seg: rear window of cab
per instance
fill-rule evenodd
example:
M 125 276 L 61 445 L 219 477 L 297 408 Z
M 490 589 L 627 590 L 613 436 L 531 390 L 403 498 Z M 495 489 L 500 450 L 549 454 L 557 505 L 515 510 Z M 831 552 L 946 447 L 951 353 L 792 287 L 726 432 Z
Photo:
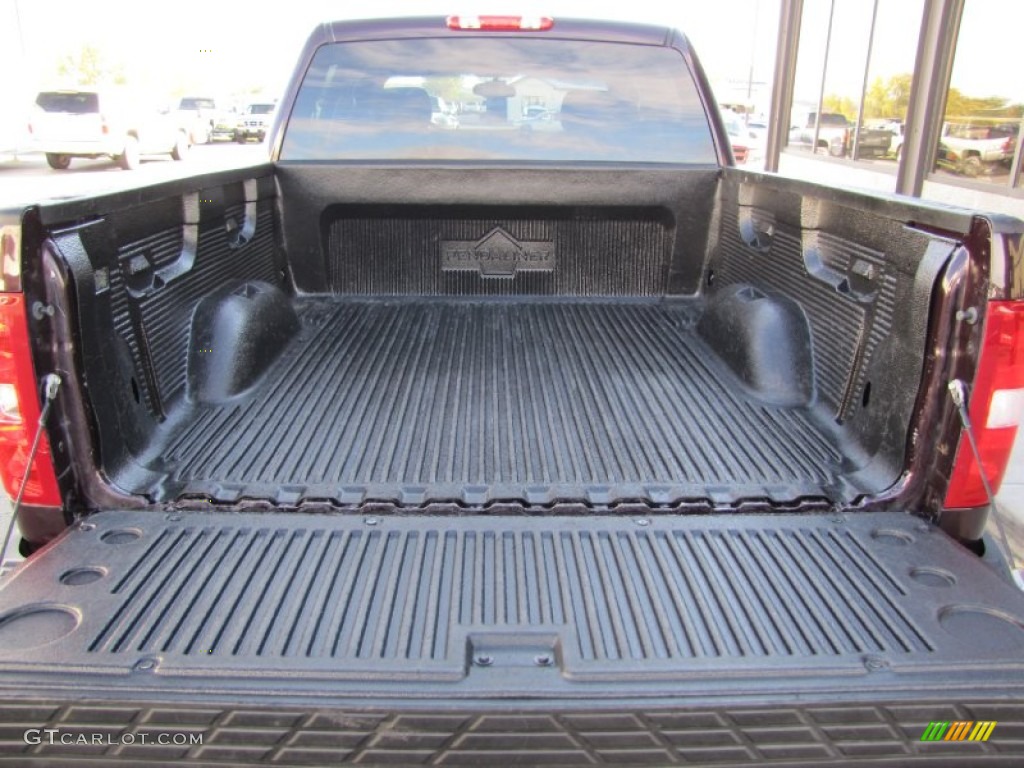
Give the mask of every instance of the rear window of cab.
M 280 160 L 406 160 L 645 162 L 683 164 L 716 164 L 716 156 L 710 128 L 693 77 L 680 53 L 672 48 L 636 44 L 549 39 L 470 36 L 335 43 L 319 47 L 300 87 L 282 144 Z
M 99 113 L 99 95 L 94 92 L 40 92 L 36 100 L 36 106 L 48 113 L 84 114 Z

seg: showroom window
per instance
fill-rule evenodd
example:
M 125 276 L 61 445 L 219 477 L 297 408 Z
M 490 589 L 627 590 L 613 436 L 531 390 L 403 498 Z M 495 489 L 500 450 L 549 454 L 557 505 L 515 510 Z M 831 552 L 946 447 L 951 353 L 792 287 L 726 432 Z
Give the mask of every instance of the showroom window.
M 951 77 L 930 182 L 988 189 L 1021 187 L 1020 157 L 1022 124 L 1024 120 L 1024 82 L 1019 67 L 1011 65 L 1012 54 L 1020 45 L 1020 30 L 1024 28 L 1024 5 L 1017 0 L 967 0 L 962 15 Z
M 904 163 L 903 147 L 920 38 L 925 21 L 926 0 L 805 0 L 802 5 L 796 63 L 792 84 L 792 111 L 777 121 L 786 145 L 776 167 L 787 175 L 890 192 L 896 191 L 897 173 Z M 1024 198 L 1024 151 L 1024 81 L 1017 67 L 1002 64 L 1019 45 L 1020 30 L 1024 28 L 1024 4 L 1018 0 L 964 0 L 962 16 L 957 2 L 943 3 L 957 36 L 955 45 L 933 50 L 953 65 L 944 110 L 936 106 L 918 117 L 918 127 L 937 138 L 924 167 L 923 197 L 1021 215 L 1017 198 Z
M 861 99 L 863 106 L 861 132 L 857 139 L 857 159 L 869 164 L 878 169 L 894 173 L 901 155 L 915 61 L 917 32 L 923 12 L 923 0 L 877 0 L 874 4 L 873 34 L 871 38 L 870 57 L 862 86 Z
M 896 165 L 901 151 L 915 57 L 917 32 L 920 26 L 924 0 L 831 0 L 804 3 L 792 109 L 787 145 L 791 152 L 816 150 L 817 156 L 826 156 L 890 176 L 872 186 L 890 190 L 894 189 Z
M 804 4 L 801 26 L 801 34 L 795 74 L 794 93 L 789 125 L 788 146 L 793 149 L 809 150 L 814 142 L 816 115 L 821 97 L 824 78 L 828 75 L 825 66 L 834 27 L 830 3 L 812 3 Z M 818 152 L 825 153 L 827 147 L 819 145 Z

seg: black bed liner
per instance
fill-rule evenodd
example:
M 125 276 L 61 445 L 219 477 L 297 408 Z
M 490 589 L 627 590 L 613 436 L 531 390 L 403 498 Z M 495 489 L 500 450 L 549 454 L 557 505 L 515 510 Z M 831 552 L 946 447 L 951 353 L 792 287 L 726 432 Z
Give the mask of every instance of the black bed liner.
M 381 499 L 412 505 L 445 499 L 471 505 L 511 499 L 542 505 L 566 499 L 600 505 L 636 498 L 664 505 L 684 499 L 734 500 L 848 496 L 841 448 L 812 410 L 765 406 L 750 397 L 695 331 L 702 304 L 694 300 L 350 299 L 299 299 L 302 331 L 250 396 L 236 404 L 197 407 L 158 433 L 150 453 L 161 455 L 168 472 L 153 485 L 127 488 L 163 500 L 192 495 L 228 501 L 251 496 L 285 503 L 314 498 L 346 505 Z
M 514 699 L 525 706 L 556 700 L 622 705 L 627 701 L 669 701 L 697 706 L 712 699 L 785 701 L 812 694 L 844 702 L 921 695 L 1024 695 L 1024 596 L 942 533 L 909 516 L 891 513 L 831 518 L 819 515 L 612 517 L 443 517 L 100 512 L 10 575 L 0 593 L 0 690 L 5 695 L 45 694 L 186 697 L 199 686 L 208 697 L 283 703 L 402 702 Z

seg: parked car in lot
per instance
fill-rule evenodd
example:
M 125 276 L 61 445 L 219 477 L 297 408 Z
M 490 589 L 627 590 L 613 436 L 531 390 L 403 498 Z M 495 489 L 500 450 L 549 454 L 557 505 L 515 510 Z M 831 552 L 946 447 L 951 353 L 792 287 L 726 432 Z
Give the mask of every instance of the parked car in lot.
M 848 153 L 855 153 L 857 159 L 868 157 L 883 157 L 891 151 L 893 139 L 893 133 L 887 128 L 874 128 L 868 125 L 862 125 L 856 138 L 851 127 Z M 856 142 L 856 149 L 853 148 Z
M 763 134 L 747 125 L 745 116 L 729 110 L 723 110 L 722 115 L 735 161 L 737 165 L 756 167 L 761 165 L 764 160 L 764 153 Z
M 179 122 L 187 129 L 191 144 L 204 144 L 210 141 L 213 135 L 216 120 L 219 114 L 216 102 L 213 98 L 206 97 L 186 96 L 180 99 L 175 110 L 179 118 Z M 233 125 L 231 131 L 233 135 Z
M 1015 439 L 1024 385 L 1024 222 L 1007 217 L 737 168 L 708 80 L 684 34 L 658 26 L 544 18 L 451 17 L 321 23 L 307 40 L 259 162 L 72 200 L 31 199 L 0 213 L 0 477 L 20 506 L 25 561 L 0 583 L 0 741 L 10 765 L 540 765 L 1013 766 L 1024 757 L 1024 598 L 984 530 Z M 433 124 L 431 97 L 469 81 L 488 110 L 448 131 Z M 522 130 L 517 82 L 559 105 L 558 130 Z M 991 744 L 928 739 L 952 720 L 998 722 Z M 100 744 L 29 742 L 26 730 L 100 736 Z M 207 739 L 194 748 L 158 741 L 174 730 Z M 827 141 L 845 130 L 827 120 Z
M 805 114 L 804 118 L 791 126 L 789 137 L 789 146 L 826 151 L 833 157 L 842 157 L 846 155 L 850 136 L 850 127 L 846 117 L 838 113 L 822 113 L 818 133 L 816 146 L 811 147 L 815 142 L 816 112 L 810 112 Z
M 754 135 L 756 140 L 760 146 L 765 147 L 767 146 L 768 123 L 762 122 L 763 118 L 756 118 L 747 122 L 747 127 Z
M 1012 159 L 1015 148 L 1015 136 L 1009 131 L 996 127 L 979 127 L 967 125 L 946 123 L 943 127 L 937 158 L 938 166 L 969 177 L 973 177 L 996 172 L 1000 165 L 1008 165 Z
M 38 93 L 30 126 L 35 148 L 44 153 L 51 169 L 66 170 L 75 157 L 94 158 L 110 156 L 124 169 L 136 169 L 143 154 L 169 154 L 176 160 L 183 160 L 187 156 L 190 144 L 187 132 L 173 115 L 138 106 L 132 95 L 116 89 L 106 90 L 82 89 L 78 90 L 51 90 Z
M 904 141 L 905 131 L 905 125 L 903 121 L 898 119 L 883 119 L 870 121 L 867 124 L 870 129 L 880 131 L 887 131 L 891 136 L 888 149 L 888 154 L 893 156 L 898 160 L 901 158 Z
M 274 103 L 261 102 L 248 104 L 241 115 L 237 118 L 234 133 L 234 140 L 240 144 L 252 139 L 263 142 L 273 118 L 275 107 Z
M 236 139 L 239 116 L 234 110 L 228 110 L 218 109 L 214 115 L 210 132 L 210 141 L 231 141 Z
M 832 157 L 842 157 L 850 155 L 854 152 L 854 132 L 855 128 L 843 114 L 822 112 L 816 146 L 817 151 L 827 151 Z M 856 154 L 857 158 L 870 157 L 880 157 L 889 152 L 892 136 L 888 130 L 874 128 L 866 125 L 861 128 L 857 143 Z M 810 149 L 813 143 L 817 112 L 808 112 L 805 119 L 790 128 L 789 145 Z

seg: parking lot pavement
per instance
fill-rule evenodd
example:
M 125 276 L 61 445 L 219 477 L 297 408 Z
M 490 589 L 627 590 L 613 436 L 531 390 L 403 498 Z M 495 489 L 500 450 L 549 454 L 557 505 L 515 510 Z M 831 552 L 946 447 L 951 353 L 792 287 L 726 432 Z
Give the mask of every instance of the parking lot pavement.
M 11 537 L 9 543 L 0 560 L 0 578 L 8 570 L 22 560 L 18 550 L 19 533 L 16 528 Z M 12 508 L 11 502 L 4 492 L 0 489 L 0 537 L 6 535 L 11 516 Z
M 1024 569 L 1024 429 L 1020 429 L 996 504 L 998 519 L 990 519 L 989 532 L 995 541 L 1005 550 L 1002 538 L 1004 533 L 1011 550 L 1013 565 L 1018 569 Z
M 194 146 L 184 162 L 173 162 L 169 156 L 144 157 L 140 167 L 133 171 L 123 171 L 112 159 L 73 159 L 69 170 L 59 171 L 49 168 L 43 155 L 39 153 L 0 156 L 0 209 L 17 208 L 47 199 L 75 197 L 119 190 L 209 171 L 241 167 L 259 163 L 267 159 L 267 148 L 260 144 L 240 145 L 232 142 Z

